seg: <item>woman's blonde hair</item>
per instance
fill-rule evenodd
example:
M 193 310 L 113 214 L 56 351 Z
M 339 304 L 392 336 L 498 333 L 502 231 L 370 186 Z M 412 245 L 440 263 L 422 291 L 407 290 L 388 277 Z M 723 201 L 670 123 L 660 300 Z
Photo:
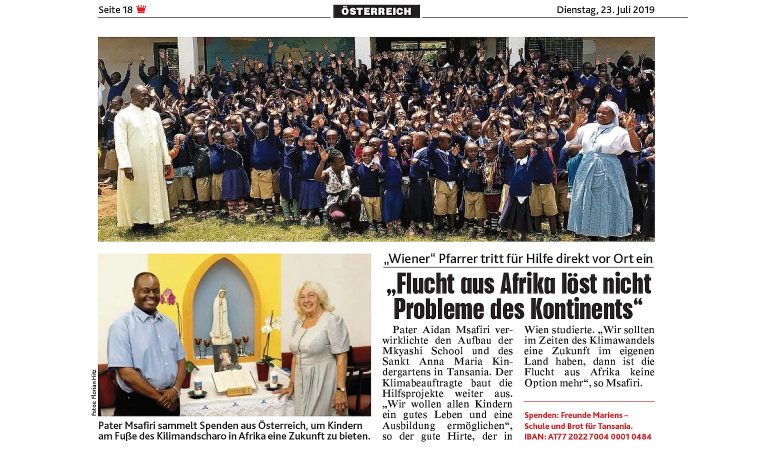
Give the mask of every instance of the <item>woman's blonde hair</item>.
M 335 307 L 331 305 L 327 292 L 320 283 L 313 281 L 305 281 L 295 290 L 294 301 L 294 307 L 299 319 L 304 319 L 304 314 L 299 303 L 299 296 L 303 289 L 308 289 L 317 295 L 320 301 L 320 305 L 324 311 L 328 311 L 331 312 L 335 310 Z

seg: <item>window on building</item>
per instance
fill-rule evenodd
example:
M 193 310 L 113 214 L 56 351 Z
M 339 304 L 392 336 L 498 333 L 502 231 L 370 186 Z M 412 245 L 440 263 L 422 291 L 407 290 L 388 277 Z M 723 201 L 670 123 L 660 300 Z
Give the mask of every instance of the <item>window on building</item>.
M 390 42 L 390 52 L 412 52 L 418 58 L 420 53 L 423 53 L 421 63 L 433 63 L 440 54 L 445 54 L 447 49 L 447 44 L 446 40 L 395 40 Z
M 496 38 L 496 55 L 500 52 L 502 52 L 506 53 L 507 47 L 507 38 Z
M 539 37 L 529 37 L 525 39 L 525 46 L 526 50 L 539 49 L 543 48 L 546 58 L 554 57 L 557 59 L 568 59 L 576 69 L 582 65 L 582 60 L 583 38 L 561 38 Z
M 178 47 L 176 43 L 156 43 L 155 46 L 154 57 L 155 55 L 155 65 L 160 68 L 160 61 L 159 56 L 160 50 L 164 50 L 168 60 L 169 71 L 174 70 L 178 75 L 179 71 L 179 60 Z

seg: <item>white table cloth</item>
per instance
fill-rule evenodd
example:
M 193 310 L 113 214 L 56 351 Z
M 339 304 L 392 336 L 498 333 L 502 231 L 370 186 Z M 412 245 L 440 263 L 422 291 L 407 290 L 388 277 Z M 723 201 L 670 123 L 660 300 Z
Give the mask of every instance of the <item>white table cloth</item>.
M 199 375 L 203 381 L 203 388 L 207 393 L 207 397 L 200 399 L 189 398 L 188 392 L 194 389 L 192 382 L 189 388 L 183 388 L 180 399 L 182 416 L 294 416 L 294 409 L 293 402 L 286 397 L 281 401 L 275 393 L 265 389 L 265 382 L 256 381 L 258 389 L 251 395 L 245 396 L 229 397 L 225 394 L 217 393 L 212 377 L 213 371 L 213 365 L 208 365 L 199 367 Z M 286 387 L 290 379 L 283 371 L 277 368 L 271 368 L 271 373 L 277 373 L 279 384 Z M 244 370 L 250 370 L 254 380 L 257 380 L 256 364 L 253 362 L 241 363 Z

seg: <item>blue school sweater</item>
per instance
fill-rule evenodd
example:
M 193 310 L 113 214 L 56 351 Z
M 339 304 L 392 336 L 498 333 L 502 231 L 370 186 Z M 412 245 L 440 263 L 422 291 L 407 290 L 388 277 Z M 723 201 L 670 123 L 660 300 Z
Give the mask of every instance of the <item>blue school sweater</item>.
M 438 139 L 434 139 L 432 143 L 436 143 L 431 147 L 429 147 L 428 157 L 430 161 L 438 179 L 445 182 L 456 181 L 459 175 L 459 159 L 452 155 L 453 154 L 449 151 L 438 150 Z
M 385 173 L 381 168 L 372 171 L 370 167 L 361 163 L 357 167 L 356 174 L 357 174 L 360 190 L 361 197 L 380 197 L 380 181 L 384 179 Z
M 315 151 L 311 154 L 307 154 L 304 150 L 301 154 L 303 159 L 302 160 L 301 179 L 305 180 L 309 180 L 314 179 L 315 173 L 320 161 L 320 157 L 319 152 Z
M 533 156 L 529 156 L 529 164 L 534 165 L 533 174 L 533 182 L 540 184 L 551 184 L 554 180 L 554 174 L 553 172 L 554 168 L 553 163 L 546 149 L 535 148 Z
M 532 170 L 532 160 L 527 158 L 525 163 L 521 164 L 517 160 L 512 163 L 513 169 L 513 173 L 511 179 L 509 179 L 509 195 L 514 197 L 521 196 L 527 197 L 531 195 L 531 189 L 533 177 Z
M 568 177 L 568 189 L 570 193 L 573 189 L 577 171 L 583 157 L 583 153 L 579 152 L 576 156 L 570 158 L 567 163 Z
M 498 147 L 498 158 L 501 158 L 502 165 L 504 169 L 504 184 L 509 185 L 512 177 L 514 173 L 514 157 L 512 156 L 511 149 L 510 145 L 506 145 L 503 141 L 500 141 Z
M 626 109 L 627 89 L 625 85 L 619 90 L 613 86 L 609 85 L 608 91 L 612 97 L 614 102 L 616 103 L 621 111 L 623 111 Z
M 251 151 L 250 162 L 253 169 L 262 170 L 269 170 L 278 167 L 280 162 L 280 142 L 277 137 L 273 135 L 273 130 L 269 128 L 267 138 L 260 140 L 256 139 L 253 133 L 247 134 L 248 138 L 251 143 Z
M 108 93 L 107 100 L 109 101 L 115 97 L 119 96 L 121 97 L 129 82 L 130 78 L 130 69 L 128 69 L 126 73 L 124 78 L 119 82 L 115 84 L 111 85 Z M 110 76 L 105 68 L 102 69 L 102 74 L 106 81 L 106 82 L 110 84 Z M 161 96 L 161 93 L 157 94 Z
M 465 190 L 471 192 L 484 192 L 483 173 L 483 163 L 478 159 L 480 169 L 474 170 L 464 168 L 461 170 L 460 177 L 461 182 Z
M 210 158 L 210 171 L 214 174 L 222 174 L 225 168 L 224 161 L 224 155 L 225 147 L 220 144 L 215 144 L 210 146 L 210 152 L 209 150 Z
M 403 175 L 401 165 L 397 158 L 392 158 L 388 155 L 387 142 L 383 140 L 382 151 L 381 164 L 385 172 L 385 190 L 391 190 L 400 189 Z
M 428 150 L 426 148 L 422 148 L 414 151 L 413 158 L 419 159 L 416 164 L 410 164 L 409 175 L 411 180 L 418 181 L 423 180 L 427 180 L 429 171 L 431 167 L 431 163 L 427 158 L 427 154 Z

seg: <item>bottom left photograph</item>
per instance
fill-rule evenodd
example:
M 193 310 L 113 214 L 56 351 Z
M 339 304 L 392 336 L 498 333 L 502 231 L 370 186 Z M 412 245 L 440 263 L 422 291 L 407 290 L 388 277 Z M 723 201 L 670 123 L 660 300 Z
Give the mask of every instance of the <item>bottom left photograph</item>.
M 98 318 L 97 411 L 102 416 L 371 416 L 371 260 L 368 254 L 99 254 Z

